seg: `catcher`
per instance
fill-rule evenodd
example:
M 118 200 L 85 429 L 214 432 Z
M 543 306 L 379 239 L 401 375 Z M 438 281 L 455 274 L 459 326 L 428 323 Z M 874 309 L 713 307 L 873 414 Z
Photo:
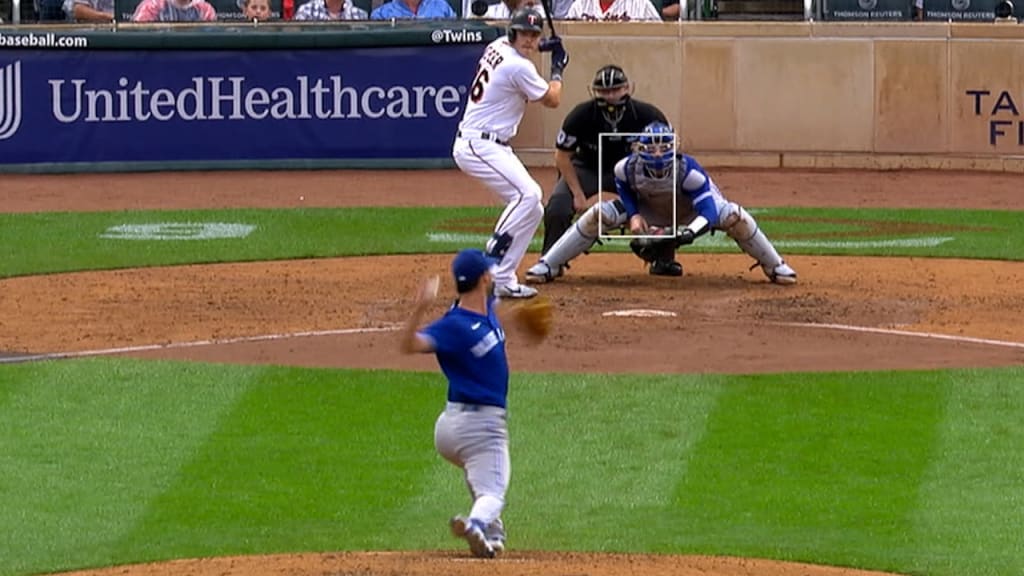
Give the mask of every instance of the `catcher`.
M 646 126 L 637 140 L 634 151 L 615 165 L 615 182 L 619 199 L 603 202 L 588 209 L 527 274 L 534 281 L 553 281 L 566 263 L 590 249 L 597 240 L 600 226 L 608 231 L 627 223 L 632 235 L 651 235 L 666 234 L 665 238 L 641 238 L 632 240 L 630 245 L 635 254 L 649 264 L 651 275 L 683 276 L 683 267 L 675 258 L 676 249 L 713 230 L 722 230 L 735 241 L 741 250 L 755 259 L 765 274 L 771 282 L 787 285 L 796 283 L 797 274 L 782 258 L 751 215 L 741 206 L 726 199 L 696 159 L 675 151 L 675 135 L 671 126 L 659 121 Z M 675 198 L 676 223 L 684 223 L 672 236 L 674 192 L 679 195 Z
M 505 348 L 505 333 L 498 313 L 498 299 L 493 295 L 494 281 L 491 270 L 496 262 L 479 250 L 467 249 L 458 253 L 451 264 L 459 297 L 445 315 L 419 330 L 422 315 L 437 295 L 438 278 L 429 278 L 419 291 L 415 308 L 400 335 L 400 347 L 403 353 L 434 353 L 448 381 L 446 406 L 437 419 L 434 432 L 435 447 L 441 456 L 462 470 L 473 502 L 469 514 L 455 516 L 448 522 L 454 535 L 467 541 L 472 555 L 491 559 L 505 550 L 505 530 L 501 517 L 510 475 L 510 464 L 506 415 L 509 370 Z M 503 309 L 500 316 L 538 342 L 546 336 L 551 327 L 551 305 L 544 297 Z

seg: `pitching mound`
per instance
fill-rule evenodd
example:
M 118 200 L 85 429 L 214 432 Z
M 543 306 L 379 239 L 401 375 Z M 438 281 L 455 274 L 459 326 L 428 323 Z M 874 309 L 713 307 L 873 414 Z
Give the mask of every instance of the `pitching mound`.
M 457 576 L 487 574 L 491 576 L 540 576 L 563 575 L 610 576 L 878 576 L 885 573 L 824 566 L 743 558 L 691 556 L 516 552 L 495 560 L 480 560 L 469 557 L 468 552 L 452 551 L 426 551 L 422 552 L 391 552 L 300 554 L 212 558 L 116 567 L 68 573 L 64 576 L 304 576 L 308 575 L 355 576 Z

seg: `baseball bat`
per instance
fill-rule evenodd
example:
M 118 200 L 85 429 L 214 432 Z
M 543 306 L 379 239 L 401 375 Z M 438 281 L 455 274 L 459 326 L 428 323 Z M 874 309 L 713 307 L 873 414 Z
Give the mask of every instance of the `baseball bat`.
M 541 0 L 541 3 L 544 9 L 545 13 L 546 20 L 550 29 L 551 33 L 551 37 L 557 38 L 558 36 L 556 31 L 554 27 L 552 16 L 553 8 L 553 0 Z

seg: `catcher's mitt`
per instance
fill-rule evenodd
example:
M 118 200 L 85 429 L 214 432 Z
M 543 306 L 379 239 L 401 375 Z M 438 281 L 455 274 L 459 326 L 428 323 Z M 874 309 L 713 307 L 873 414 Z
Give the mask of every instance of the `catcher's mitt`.
M 645 237 L 633 239 L 630 243 L 630 247 L 637 257 L 649 263 L 662 260 L 669 260 L 673 259 L 675 251 L 678 245 L 676 239 L 671 237 L 661 238 L 654 238 Z
M 550 300 L 543 296 L 537 296 L 516 306 L 516 315 L 520 329 L 534 342 L 539 342 L 546 338 L 551 330 L 553 322 L 553 307 Z

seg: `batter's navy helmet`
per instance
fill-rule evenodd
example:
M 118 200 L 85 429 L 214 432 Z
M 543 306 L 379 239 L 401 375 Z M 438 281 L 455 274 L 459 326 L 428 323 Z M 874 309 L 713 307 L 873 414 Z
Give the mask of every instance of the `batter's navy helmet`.
M 543 33 L 543 16 L 535 9 L 531 6 L 524 6 L 513 13 L 507 28 L 507 32 L 509 41 L 514 42 L 518 31 L 530 31 L 539 33 Z

